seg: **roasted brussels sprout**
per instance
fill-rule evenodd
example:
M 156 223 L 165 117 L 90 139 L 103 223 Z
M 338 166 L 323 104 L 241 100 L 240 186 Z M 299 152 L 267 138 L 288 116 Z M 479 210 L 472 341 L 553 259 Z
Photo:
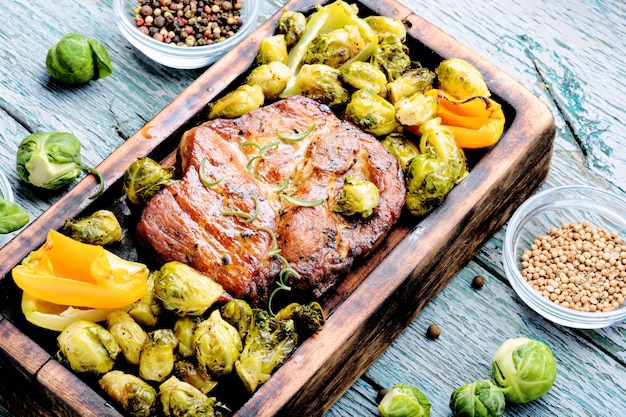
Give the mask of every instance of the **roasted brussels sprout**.
M 380 39 L 387 35 L 394 35 L 402 42 L 404 42 L 406 38 L 406 29 L 401 20 L 379 15 L 374 15 L 363 18 L 364 20 L 374 31 Z
M 416 93 L 424 93 L 432 88 L 435 77 L 435 73 L 425 68 L 417 68 L 409 70 L 393 81 L 387 84 L 387 98 L 394 104 L 402 98 L 410 96 Z
M 296 77 L 295 82 L 300 94 L 333 107 L 341 105 L 347 102 L 350 97 L 348 92 L 344 87 L 340 79 L 340 75 L 339 71 L 329 66 L 321 64 L 314 64 L 310 65 L 303 65 Z
M 146 282 L 147 284 L 147 288 L 142 297 L 132 305 L 129 314 L 137 323 L 144 327 L 151 328 L 155 326 L 157 322 L 157 317 L 162 310 L 162 306 L 158 301 L 154 293 L 154 282 L 157 272 L 150 272 Z
M 223 118 L 234 118 L 239 117 L 252 110 L 260 108 L 264 103 L 264 95 L 263 90 L 260 86 L 244 84 L 235 89 L 213 103 L 211 106 L 208 118 L 212 119 L 220 117 Z
M 394 107 L 396 120 L 401 124 L 405 126 L 418 126 L 427 121 L 437 116 L 438 108 L 439 107 L 437 98 L 429 95 L 425 95 L 419 92 L 417 92 L 410 96 L 402 98 L 395 102 Z
M 490 97 L 490 92 L 479 70 L 467 61 L 459 58 L 450 58 L 442 61 L 434 71 L 437 75 L 439 88 L 445 91 L 458 100 L 463 100 L 477 96 Z
M 306 23 L 306 18 L 304 14 L 299 12 L 284 10 L 277 23 L 278 31 L 284 35 L 288 49 L 297 43 L 305 29 Z
M 178 344 L 178 340 L 171 329 L 157 329 L 148 333 L 140 354 L 139 367 L 139 375 L 143 380 L 161 382 L 170 375 L 173 370 L 176 357 L 176 349 Z
M 489 380 L 481 380 L 468 384 L 464 385 L 454 390 L 450 399 L 449 405 L 454 417 L 500 417 L 505 412 L 505 398 L 502 389 Z
M 125 312 L 120 309 L 109 314 L 107 318 L 107 325 L 109 332 L 113 335 L 123 354 L 127 362 L 132 365 L 139 365 L 140 354 L 147 335 L 140 325 L 135 321 Z
M 214 407 L 216 403 L 215 398 L 208 397 L 190 384 L 179 380 L 173 375 L 159 386 L 159 396 L 164 416 L 169 417 L 216 417 Z
M 267 64 L 271 62 L 279 62 L 286 65 L 288 61 L 288 56 L 287 45 L 285 35 L 281 34 L 266 37 L 261 40 L 257 57 L 257 64 L 260 65 Z
M 194 346 L 199 367 L 201 371 L 219 376 L 223 376 L 229 374 L 238 358 L 242 349 L 242 340 L 237 330 L 227 322 L 221 318 L 219 310 L 214 310 L 207 319 L 197 325 L 194 335 Z
M 174 171 L 174 167 L 163 168 L 159 163 L 147 157 L 136 159 L 125 171 L 123 177 L 123 190 L 127 197 L 133 204 L 144 205 L 152 198 L 152 196 L 165 187 L 177 181 L 173 179 Z
M 253 393 L 258 387 L 269 379 L 273 371 L 283 364 L 284 362 L 295 349 L 297 345 L 298 339 L 295 329 L 293 320 L 278 320 L 262 309 L 253 309 L 254 316 L 253 324 L 246 337 L 244 348 L 235 366 L 236 372 L 249 392 Z
M 382 417 L 429 417 L 431 405 L 427 397 L 416 387 L 406 384 L 397 384 L 387 391 L 380 402 L 378 406 L 379 411 Z
M 78 373 L 83 373 L 104 374 L 110 371 L 113 367 L 117 356 L 120 352 L 120 348 L 111 333 L 103 327 L 98 324 L 88 321 L 80 320 L 71 323 L 61 332 L 57 338 L 59 349 L 59 359 L 66 359 L 72 370 Z
M 293 320 L 295 330 L 298 336 L 298 341 L 303 341 L 314 334 L 321 329 L 325 322 L 325 316 L 321 305 L 317 302 L 312 302 L 308 304 L 291 303 L 280 310 L 275 317 L 278 320 Z
M 99 210 L 86 217 L 77 220 L 68 218 L 65 224 L 61 230 L 62 233 L 74 239 L 84 243 L 103 246 L 119 241 L 122 237 L 123 232 L 120 224 L 114 213 L 108 210 Z
M 384 136 L 396 130 L 398 126 L 395 117 L 395 110 L 393 105 L 383 98 L 371 91 L 362 89 L 353 93 L 350 100 L 345 109 L 345 118 L 352 122 L 363 130 L 376 136 Z
M 70 184 L 85 170 L 93 174 L 97 177 L 99 184 L 98 190 L 88 198 L 95 198 L 103 191 L 104 183 L 102 176 L 98 171 L 90 167 L 82 165 L 80 152 L 81 144 L 75 135 L 65 132 L 41 132 L 32 134 L 24 138 L 19 145 L 16 156 L 16 169 L 19 176 L 22 180 L 36 187 L 52 190 L 57 190 Z
M 178 349 L 178 355 L 185 357 L 190 357 L 194 356 L 194 334 L 197 324 L 196 318 L 188 316 L 184 316 L 178 318 L 175 322 L 173 328 L 174 333 L 179 342 Z
M 86 39 L 82 35 L 74 33 L 69 33 L 62 38 L 59 42 L 51 47 L 48 52 L 46 58 L 46 68 L 51 77 L 64 83 L 71 84 L 82 84 L 91 80 L 95 80 L 109 76 L 112 72 L 112 68 L 109 55 L 104 46 L 98 41 L 94 39 Z
M 239 299 L 232 299 L 220 308 L 220 313 L 222 318 L 234 327 L 235 327 L 243 340 L 252 323 L 253 314 L 250 305 L 245 300 Z
M 384 70 L 387 75 L 388 81 L 394 81 L 411 68 L 411 60 L 408 54 L 408 49 L 396 35 L 385 35 L 378 44 L 375 52 L 370 59 L 372 63 Z
M 358 215 L 364 218 L 368 217 L 373 213 L 374 209 L 378 206 L 380 194 L 378 189 L 375 184 L 361 177 L 354 175 L 347 175 L 344 180 L 344 184 L 340 195 L 337 201 L 332 207 L 333 212 L 340 213 L 346 216 Z
M 197 316 L 201 315 L 218 300 L 223 293 L 223 288 L 213 280 L 197 271 L 191 267 L 181 262 L 176 261 L 172 261 L 163 265 L 155 276 L 154 287 L 155 295 L 160 301 L 165 309 L 172 311 L 179 315 L 192 315 Z
M 366 89 L 384 97 L 386 94 L 387 79 L 385 74 L 376 66 L 368 62 L 354 61 L 342 67 L 340 71 L 343 82 L 358 90 L 361 89 Z
M 420 153 L 417 145 L 400 133 L 391 133 L 385 137 L 382 143 L 386 148 L 400 163 L 402 170 L 405 171 L 408 167 L 411 161 Z
M 434 118 L 420 125 L 419 130 L 421 136 L 419 149 L 421 153 L 412 160 L 405 174 L 407 191 L 405 205 L 411 214 L 418 216 L 428 213 L 441 203 L 450 190 L 468 174 L 465 156 L 461 148 L 457 145 L 451 132 L 440 124 L 440 118 Z
M 206 394 L 212 390 L 218 385 L 218 381 L 209 374 L 200 371 L 198 367 L 191 362 L 186 360 L 180 360 L 175 363 L 174 371 L 174 375 L 182 381 L 190 384 L 196 388 L 204 394 Z
M 284 89 L 288 81 L 291 77 L 291 71 L 287 65 L 281 62 L 275 61 L 267 64 L 260 65 L 252 70 L 246 80 L 246 84 L 251 85 L 257 85 L 262 88 L 265 99 L 276 99 Z
M 338 69 L 344 64 L 356 57 L 365 48 L 367 40 L 363 38 L 358 26 L 352 25 L 347 25 L 345 26 L 317 36 L 312 41 L 304 54 L 303 61 L 304 64 L 324 64 Z
M 99 381 L 100 387 L 117 403 L 127 412 L 133 417 L 150 417 L 156 412 L 157 394 L 156 390 L 146 382 L 134 375 L 125 373 L 118 370 L 114 370 L 105 374 Z

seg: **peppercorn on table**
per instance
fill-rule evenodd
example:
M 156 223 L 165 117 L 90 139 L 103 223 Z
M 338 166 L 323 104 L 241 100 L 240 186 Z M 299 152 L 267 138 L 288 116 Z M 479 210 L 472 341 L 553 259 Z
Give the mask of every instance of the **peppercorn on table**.
M 582 416 L 623 417 L 626 413 L 626 323 L 597 330 L 577 330 L 553 324 L 532 311 L 515 295 L 504 273 L 501 251 L 506 225 L 489 239 L 476 256 L 425 308 L 369 369 L 327 410 L 326 416 L 376 416 L 379 392 L 401 382 L 416 386 L 431 400 L 431 416 L 450 416 L 449 403 L 451 392 L 462 385 L 491 377 L 491 360 L 496 350 L 507 338 L 524 337 L 541 340 L 552 349 L 557 365 L 556 383 L 545 396 L 524 405 L 507 405 L 505 416 Z M 156 64 L 129 45 L 117 29 L 111 0 L 38 2 L 15 0 L 4 4 L 5 23 L 0 39 L 0 166 L 12 185 L 15 201 L 27 211 L 33 221 L 63 195 L 64 191 L 44 193 L 25 186 L 15 172 L 17 144 L 27 135 L 42 131 L 71 132 L 82 140 L 83 164 L 95 167 L 206 70 L 175 70 Z M 401 0 L 406 7 L 449 34 L 520 82 L 548 106 L 555 118 L 557 130 L 550 172 L 540 190 L 567 184 L 593 185 L 626 198 L 626 145 L 623 139 L 626 114 L 620 98 L 626 96 L 623 69 L 626 64 L 626 4 L 619 0 L 593 2 L 588 0 L 515 2 L 511 0 L 474 2 Z M 99 40 L 108 49 L 113 66 L 113 75 L 75 88 L 52 82 L 45 68 L 46 54 L 51 45 L 71 31 Z M 39 405 L 21 401 L 27 395 L 16 391 L 5 375 L 10 363 L 0 356 L 0 415 L 44 415 Z M 263 0 L 257 26 L 279 10 L 285 1 Z M 301 415 L 318 415 L 317 410 L 302 410 Z

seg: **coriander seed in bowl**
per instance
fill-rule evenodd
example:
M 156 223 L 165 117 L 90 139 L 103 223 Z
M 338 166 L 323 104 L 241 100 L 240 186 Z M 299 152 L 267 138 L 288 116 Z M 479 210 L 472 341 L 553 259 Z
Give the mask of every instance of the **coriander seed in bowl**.
M 594 187 L 582 186 L 563 186 L 540 192 L 521 205 L 510 219 L 502 249 L 505 272 L 518 296 L 532 309 L 544 317 L 556 323 L 570 327 L 591 329 L 608 326 L 626 320 L 626 198 Z

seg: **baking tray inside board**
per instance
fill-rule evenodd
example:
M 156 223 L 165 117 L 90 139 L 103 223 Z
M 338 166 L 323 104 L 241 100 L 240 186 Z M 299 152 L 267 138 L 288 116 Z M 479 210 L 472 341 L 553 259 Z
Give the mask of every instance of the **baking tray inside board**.
M 469 155 L 471 166 L 470 175 L 452 191 L 441 206 L 426 217 L 419 219 L 404 215 L 378 248 L 321 301 L 329 319 L 322 331 L 306 341 L 276 373 L 249 398 L 237 406 L 236 416 L 294 415 L 305 409 L 308 415 L 322 415 L 380 355 L 425 306 L 477 252 L 486 240 L 505 223 L 512 213 L 544 180 L 549 168 L 554 134 L 554 121 L 546 106 L 523 87 L 496 67 L 397 2 L 390 0 L 363 0 L 356 3 L 361 15 L 376 14 L 402 19 L 408 27 L 408 45 L 413 59 L 433 70 L 444 57 L 466 58 L 481 71 L 493 95 L 503 106 L 507 120 L 505 135 L 493 149 Z M 132 235 L 138 212 L 127 204 L 121 188 L 121 176 L 131 161 L 145 155 L 168 164 L 174 161 L 173 153 L 183 132 L 205 120 L 208 103 L 241 83 L 253 64 L 260 40 L 274 33 L 280 10 L 239 45 L 212 66 L 175 99 L 98 166 L 106 182 L 106 191 L 94 201 L 87 199 L 95 184 L 93 177 L 86 177 L 0 251 L 0 299 L 2 316 L 0 320 L 0 365 L 14 384 L 1 383 L 0 396 L 4 401 L 17 398 L 30 401 L 52 415 L 119 415 L 93 382 L 79 378 L 55 360 L 56 335 L 36 328 L 23 319 L 19 303 L 21 295 L 10 277 L 10 270 L 30 252 L 42 244 L 49 229 L 59 229 L 67 217 L 79 217 L 103 207 L 116 211 L 126 232 L 123 242 L 110 249 L 128 259 L 140 257 Z M 285 9 L 308 12 L 317 3 L 330 3 L 311 0 L 294 0 L 286 4 Z

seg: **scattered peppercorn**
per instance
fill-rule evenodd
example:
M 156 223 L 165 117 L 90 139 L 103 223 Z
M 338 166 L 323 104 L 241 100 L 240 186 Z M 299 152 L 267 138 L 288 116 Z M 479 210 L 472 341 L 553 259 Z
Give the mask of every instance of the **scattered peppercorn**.
M 544 297 L 564 307 L 587 312 L 611 311 L 619 307 L 626 297 L 626 244 L 617 232 L 591 226 L 590 222 L 586 221 L 581 224 L 564 223 L 560 228 L 552 228 L 546 234 L 535 239 L 529 250 L 524 251 L 521 261 L 523 278 Z
M 435 324 L 431 324 L 428 328 L 426 334 L 428 338 L 432 339 L 436 339 L 440 336 L 441 332 L 441 331 L 440 327 Z
M 471 284 L 472 288 L 477 289 L 479 289 L 483 287 L 485 282 L 484 277 L 480 275 L 474 277 Z
M 135 16 L 135 23 L 140 31 L 158 41 L 179 46 L 202 46 L 224 41 L 234 35 L 242 26 L 241 12 L 243 0 L 137 0 L 138 4 L 133 9 Z

